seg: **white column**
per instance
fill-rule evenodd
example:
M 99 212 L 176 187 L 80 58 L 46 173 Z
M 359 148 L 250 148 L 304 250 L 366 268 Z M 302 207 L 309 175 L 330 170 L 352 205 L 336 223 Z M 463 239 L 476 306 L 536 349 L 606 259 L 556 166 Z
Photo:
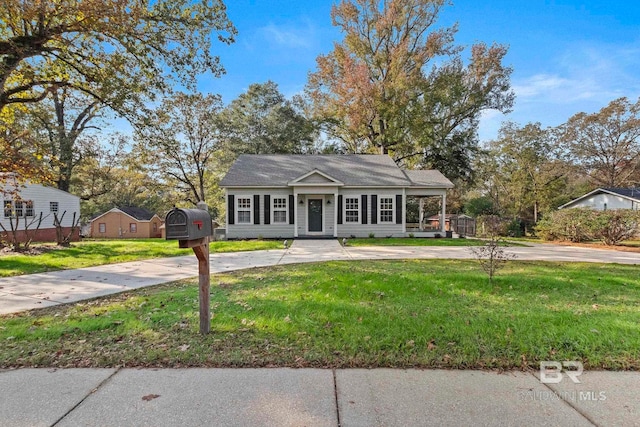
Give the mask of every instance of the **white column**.
M 446 217 L 446 193 L 442 195 L 442 204 L 441 223 L 441 230 L 443 234 L 446 232 L 446 223 L 445 225 Z
M 298 194 L 294 192 L 294 201 L 293 199 L 294 207 L 293 211 L 294 213 L 294 237 L 298 237 Z
M 419 199 L 419 230 L 422 231 L 423 231 L 424 214 L 424 199 L 425 198 L 421 197 Z
M 407 206 L 406 189 L 403 188 L 402 201 L 403 204 L 402 209 L 402 227 L 403 227 L 402 231 L 406 234 L 406 210 Z
M 338 193 L 334 193 L 334 198 L 333 202 L 334 206 L 334 230 L 333 237 L 338 237 L 338 232 L 337 228 L 338 222 L 337 223 L 338 213 Z

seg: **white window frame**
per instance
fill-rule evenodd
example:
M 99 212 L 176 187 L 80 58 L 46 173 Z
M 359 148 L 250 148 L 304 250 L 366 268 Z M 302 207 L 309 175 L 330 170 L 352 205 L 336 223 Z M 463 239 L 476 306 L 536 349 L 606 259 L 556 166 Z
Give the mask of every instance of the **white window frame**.
M 99 223 L 98 226 L 98 232 L 102 234 L 105 233 L 106 233 L 106 223 Z
M 377 212 L 378 210 L 378 224 L 395 224 L 395 196 L 387 195 L 379 195 L 377 203 L 378 203 Z M 382 210 L 383 199 L 391 199 L 390 209 L 385 209 L 385 211 L 391 211 L 391 221 L 383 221 L 382 216 L 383 208 Z
M 253 196 L 236 196 L 235 209 L 236 224 L 253 224 Z M 246 212 L 249 212 L 249 221 L 240 221 L 240 212 Z M 240 208 L 240 202 L 243 200 L 248 200 L 248 207 L 244 206 Z
M 137 233 L 137 223 L 133 222 L 132 222 L 130 223 L 129 224 L 129 232 L 132 233 Z
M 272 196 L 271 203 L 271 224 L 288 224 L 288 196 Z M 284 221 L 276 221 L 275 212 L 284 212 Z M 276 200 L 284 200 L 284 208 L 281 204 L 279 207 L 276 207 Z
M 343 217 L 344 218 L 343 222 L 350 224 L 361 224 L 360 201 L 360 197 L 358 196 L 349 197 L 345 196 L 344 198 Z M 356 211 L 356 221 L 349 220 L 349 216 L 346 213 L 350 211 Z M 349 208 L 349 200 L 355 200 L 355 208 Z

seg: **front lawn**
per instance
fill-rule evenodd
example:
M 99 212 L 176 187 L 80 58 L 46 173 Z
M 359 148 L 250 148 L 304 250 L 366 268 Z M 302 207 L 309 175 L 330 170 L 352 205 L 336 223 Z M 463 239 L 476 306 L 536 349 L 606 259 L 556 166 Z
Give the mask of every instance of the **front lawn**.
M 448 260 L 333 262 L 265 268 L 212 276 L 212 333 L 205 337 L 198 335 L 198 288 L 193 279 L 77 304 L 0 317 L 0 368 L 24 366 L 57 367 L 169 366 L 246 367 L 279 366 L 306 367 L 446 367 L 450 368 L 537 369 L 540 360 L 581 360 L 587 369 L 640 370 L 640 277 L 637 266 L 577 263 L 512 262 L 490 283 L 474 261 Z
M 42 253 L 36 255 L 22 254 L 10 254 L 0 256 L 0 277 L 4 277 L 58 270 L 69 269 L 163 257 L 186 255 L 193 254 L 192 249 L 178 249 L 178 241 L 168 241 L 161 239 L 123 239 L 119 240 L 92 240 L 73 243 L 71 248 L 61 248 L 51 244 L 34 244 Z M 230 252 L 282 248 L 282 242 L 278 241 L 226 241 L 210 242 L 210 252 Z

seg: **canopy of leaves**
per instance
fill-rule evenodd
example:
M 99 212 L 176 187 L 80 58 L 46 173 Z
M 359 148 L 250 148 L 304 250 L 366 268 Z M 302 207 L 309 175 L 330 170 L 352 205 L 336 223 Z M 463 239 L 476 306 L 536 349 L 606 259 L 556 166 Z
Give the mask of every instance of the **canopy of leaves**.
M 222 123 L 229 152 L 235 156 L 242 154 L 276 154 L 281 153 L 300 154 L 308 152 L 314 143 L 315 128 L 312 122 L 306 119 L 293 103 L 285 98 L 278 89 L 277 84 L 271 81 L 260 84 L 256 83 L 249 86 L 248 90 L 230 103 L 223 113 Z
M 436 23 L 440 12 L 447 2 L 443 0 L 392 0 L 385 2 L 373 0 L 344 0 L 332 8 L 333 23 L 344 33 L 344 41 L 335 44 L 333 52 L 317 58 L 317 71 L 310 74 L 306 92 L 312 103 L 314 114 L 323 120 L 327 134 L 342 140 L 349 152 L 370 152 L 376 150 L 392 154 L 396 161 L 408 167 L 433 167 L 443 170 L 450 179 L 471 180 L 470 160 L 477 146 L 477 124 L 481 112 L 491 108 L 507 112 L 513 102 L 513 94 L 509 89 L 510 68 L 501 65 L 507 49 L 499 45 L 487 46 L 481 43 L 472 46 L 469 64 L 465 65 L 461 58 L 462 48 L 453 45 L 456 27 L 437 28 Z
M 137 101 L 156 92 L 165 92 L 171 87 L 173 77 L 186 87 L 194 87 L 196 75 L 207 72 L 219 75 L 223 70 L 217 57 L 211 53 L 212 34 L 225 43 L 232 42 L 236 31 L 227 17 L 225 7 L 221 0 L 59 0 L 54 2 L 35 0 L 0 0 L 0 110 L 9 104 L 39 101 L 54 87 L 70 86 L 92 95 L 119 111 L 133 113 Z
M 598 112 L 593 114 L 579 113 L 571 117 L 560 129 L 567 153 L 594 185 L 608 187 L 620 187 L 631 186 L 640 184 L 640 99 L 633 105 L 626 97 L 614 100 Z

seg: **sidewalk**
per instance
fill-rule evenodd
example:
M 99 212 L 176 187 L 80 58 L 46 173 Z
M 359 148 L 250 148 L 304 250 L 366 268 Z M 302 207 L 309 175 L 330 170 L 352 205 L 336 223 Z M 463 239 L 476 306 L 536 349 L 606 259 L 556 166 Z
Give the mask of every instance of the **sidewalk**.
M 78 301 L 198 276 L 196 256 L 190 255 L 181 257 L 163 258 L 69 270 L 19 276 L 0 279 L 0 314 L 6 314 Z M 336 260 L 395 259 L 415 258 L 420 259 L 469 259 L 474 257 L 467 247 L 393 246 L 347 247 L 343 248 L 337 240 L 295 240 L 289 249 L 211 254 L 211 274 L 263 266 Z M 640 253 L 626 252 L 544 244 L 538 244 L 528 247 L 511 247 L 507 250 L 515 254 L 518 260 L 570 261 L 578 262 L 609 262 L 640 265 Z
M 457 426 L 465 425 L 640 426 L 640 372 L 586 372 L 580 376 L 581 384 L 573 384 L 567 377 L 559 384 L 546 387 L 533 373 L 513 372 L 499 373 L 478 371 L 365 369 L 277 369 L 72 369 L 64 370 L 24 369 L 0 372 L 0 424 L 7 426 L 340 426 Z

